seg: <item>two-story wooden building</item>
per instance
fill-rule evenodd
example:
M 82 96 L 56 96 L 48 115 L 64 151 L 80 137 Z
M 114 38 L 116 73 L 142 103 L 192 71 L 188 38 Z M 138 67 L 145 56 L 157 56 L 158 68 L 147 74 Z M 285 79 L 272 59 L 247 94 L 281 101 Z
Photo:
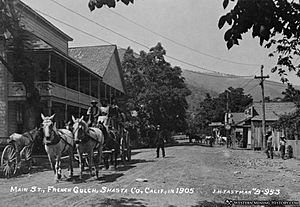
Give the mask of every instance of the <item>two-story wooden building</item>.
M 41 100 L 42 110 L 45 115 L 56 114 L 55 118 L 59 127 L 63 127 L 64 121 L 70 120 L 71 115 L 78 116 L 85 115 L 92 99 L 100 100 L 104 98 L 111 100 L 112 96 L 117 97 L 124 96 L 125 90 L 120 61 L 116 45 L 69 48 L 67 43 L 73 39 L 22 2 L 19 2 L 18 8 L 22 16 L 21 21 L 28 33 L 33 49 L 28 51 L 28 55 L 37 63 L 35 74 L 35 83 L 41 95 Z M 21 82 L 17 82 L 7 70 L 4 66 L 0 64 L 0 141 L 4 142 L 9 135 L 14 132 L 22 132 L 24 112 L 25 93 L 25 89 Z M 0 51 L 3 56 L 6 57 L 8 62 L 13 61 L 10 57 L 9 52 L 5 51 L 2 43 L 0 45 Z

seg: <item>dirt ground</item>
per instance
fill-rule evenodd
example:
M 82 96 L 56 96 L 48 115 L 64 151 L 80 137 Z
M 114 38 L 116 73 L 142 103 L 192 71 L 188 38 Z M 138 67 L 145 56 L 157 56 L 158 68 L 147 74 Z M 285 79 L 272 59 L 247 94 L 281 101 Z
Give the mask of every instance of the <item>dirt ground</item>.
M 247 150 L 234 150 L 218 146 L 210 147 L 195 145 L 187 145 L 166 147 L 166 158 L 156 158 L 155 149 L 141 149 L 133 151 L 132 162 L 126 166 L 120 165 L 117 169 L 101 170 L 99 180 L 94 177 L 90 177 L 86 170 L 83 182 L 79 182 L 78 178 L 79 172 L 77 164 L 75 171 L 75 180 L 67 180 L 68 172 L 65 165 L 63 171 L 63 178 L 61 182 L 55 183 L 53 174 L 46 159 L 40 160 L 30 174 L 22 174 L 9 179 L 0 178 L 0 188 L 1 206 L 112 206 L 150 206 L 157 207 L 164 206 L 168 207 L 197 206 L 229 206 L 224 202 L 228 199 L 238 206 L 237 201 L 245 200 L 252 201 L 300 201 L 300 161 L 295 159 L 283 160 L 278 157 L 268 160 L 263 152 Z M 300 206 L 298 205 L 272 205 L 276 206 Z M 261 203 L 255 203 L 259 206 L 266 206 Z

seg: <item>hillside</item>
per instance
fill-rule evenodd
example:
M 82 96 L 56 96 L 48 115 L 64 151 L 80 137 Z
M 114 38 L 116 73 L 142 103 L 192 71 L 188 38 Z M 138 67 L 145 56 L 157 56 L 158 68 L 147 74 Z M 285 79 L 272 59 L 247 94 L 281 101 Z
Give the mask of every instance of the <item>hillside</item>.
M 261 100 L 261 89 L 259 84 L 259 80 L 256 80 L 252 78 L 242 78 L 244 77 L 216 74 L 204 73 L 186 70 L 182 70 L 182 74 L 185 79 L 186 83 L 192 92 L 192 96 L 191 94 L 188 98 L 189 105 L 190 103 L 193 109 L 195 104 L 200 102 L 204 98 L 206 93 L 210 93 L 211 96 L 215 96 L 225 91 L 229 87 L 237 88 L 240 87 L 244 88 L 245 94 L 251 94 L 254 100 Z M 279 83 L 271 81 L 265 81 L 265 97 L 270 96 L 271 99 L 279 97 L 282 97 L 282 93 L 285 89 L 286 85 Z

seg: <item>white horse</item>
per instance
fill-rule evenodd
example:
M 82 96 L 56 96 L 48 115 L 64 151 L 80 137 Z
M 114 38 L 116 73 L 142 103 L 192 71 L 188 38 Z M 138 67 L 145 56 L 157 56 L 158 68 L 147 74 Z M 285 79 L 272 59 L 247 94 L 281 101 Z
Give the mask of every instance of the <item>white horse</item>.
M 52 168 L 54 170 L 55 178 L 54 178 L 57 183 L 61 177 L 61 162 L 60 160 L 63 154 L 63 153 L 68 152 L 69 156 L 70 174 L 71 179 L 73 176 L 73 163 L 74 157 L 73 152 L 74 142 L 72 132 L 66 129 L 57 129 L 56 127 L 56 123 L 54 123 L 52 119 L 54 118 L 55 114 L 49 117 L 45 117 L 42 113 L 41 115 L 43 121 L 42 125 L 44 138 L 43 141 L 45 145 L 45 149 L 48 155 L 49 160 Z
M 102 152 L 104 141 L 104 137 L 103 133 L 99 128 L 93 127 L 88 127 L 87 123 L 83 120 L 83 115 L 80 119 L 76 119 L 72 115 L 72 119 L 74 123 L 73 126 L 73 132 L 76 146 L 79 157 L 79 163 L 81 171 L 80 174 L 80 179 L 82 179 L 83 167 L 83 160 L 82 156 L 83 152 L 88 154 L 90 175 L 93 176 L 92 169 L 92 163 L 94 162 L 96 172 L 96 176 L 98 179 L 99 175 L 99 168 L 100 160 L 102 156 Z M 94 150 L 97 150 L 97 154 L 95 162 L 93 159 L 94 155 L 94 154 Z

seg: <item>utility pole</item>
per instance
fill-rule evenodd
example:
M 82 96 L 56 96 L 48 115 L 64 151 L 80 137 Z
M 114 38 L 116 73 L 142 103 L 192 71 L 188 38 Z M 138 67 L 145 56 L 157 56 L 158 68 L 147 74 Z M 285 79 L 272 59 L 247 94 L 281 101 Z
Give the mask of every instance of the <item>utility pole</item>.
M 227 141 L 227 149 L 230 145 L 231 147 L 231 143 L 232 141 L 230 135 L 230 131 L 231 127 L 229 121 L 229 117 L 230 119 L 229 114 L 229 92 L 230 91 L 226 90 L 226 113 L 225 122 L 225 126 Z
M 263 70 L 264 66 L 262 64 L 261 66 L 261 76 L 255 76 L 255 79 L 260 79 L 261 81 L 260 83 L 262 91 L 262 109 L 263 113 L 262 126 L 263 134 L 262 138 L 263 144 L 263 148 L 267 147 L 266 146 L 266 142 L 265 137 L 266 133 L 265 124 L 265 104 L 264 87 L 264 80 L 271 77 L 268 76 L 270 75 L 264 76 L 263 74 Z

